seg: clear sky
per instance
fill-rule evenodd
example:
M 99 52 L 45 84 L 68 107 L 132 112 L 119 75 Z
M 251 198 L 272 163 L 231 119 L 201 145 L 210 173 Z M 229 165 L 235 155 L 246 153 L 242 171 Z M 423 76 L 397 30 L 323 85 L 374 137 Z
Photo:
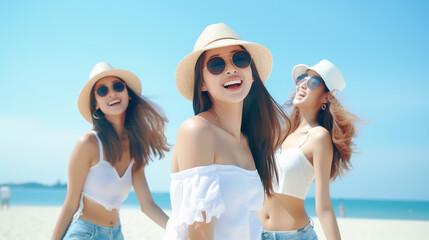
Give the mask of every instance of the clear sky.
M 0 183 L 35 181 L 53 185 L 56 181 L 66 182 L 69 156 L 78 138 L 92 128 L 78 112 L 77 97 L 95 63 L 106 60 L 116 68 L 129 70 L 141 78 L 144 94 L 162 107 L 170 121 L 166 133 L 169 143 L 174 144 L 176 133 L 180 123 L 193 115 L 192 104 L 181 96 L 176 89 L 174 81 L 175 68 L 180 60 L 192 51 L 195 41 L 207 25 L 222 22 L 227 24 L 245 40 L 260 43 L 271 50 L 274 60 L 274 67 L 266 86 L 278 103 L 284 103 L 294 90 L 290 72 L 294 65 L 302 63 L 313 65 L 322 59 L 328 59 L 340 68 L 347 82 L 346 88 L 339 97 L 346 108 L 369 123 L 359 128 L 360 137 L 356 139 L 358 153 L 352 156 L 353 169 L 348 175 L 332 184 L 331 195 L 336 198 L 429 200 L 427 180 L 429 173 L 429 131 L 426 125 L 429 121 L 429 95 L 427 70 L 429 65 L 429 5 L 427 1 L 261 1 L 16 1 L 2 2 L 0 9 L 0 104 Z M 165 158 L 151 163 L 145 171 L 152 191 L 169 191 L 171 153 L 167 153 Z

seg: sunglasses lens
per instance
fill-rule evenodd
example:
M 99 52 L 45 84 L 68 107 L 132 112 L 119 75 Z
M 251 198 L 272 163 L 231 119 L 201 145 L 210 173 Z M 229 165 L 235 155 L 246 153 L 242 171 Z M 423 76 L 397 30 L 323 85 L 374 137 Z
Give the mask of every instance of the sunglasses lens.
M 313 90 L 318 87 L 318 86 L 322 80 L 322 79 L 316 76 L 313 76 L 308 79 L 307 85 L 309 89 Z
M 295 83 L 297 86 L 299 85 L 306 79 L 307 75 L 305 74 L 301 74 L 303 75 L 298 76 Z
M 240 68 L 246 68 L 250 65 L 251 59 L 250 55 L 248 52 L 244 51 L 239 51 L 235 53 L 234 54 L 232 58 L 234 65 L 235 65 Z
M 106 96 L 108 92 L 108 88 L 106 86 L 102 86 L 98 88 L 96 92 L 97 92 L 97 96 L 98 94 L 101 98 L 102 97 Z
M 217 57 L 210 59 L 207 63 L 207 68 L 210 73 L 214 75 L 218 75 L 222 73 L 224 71 L 225 67 L 225 62 L 222 58 L 218 57 Z
M 113 89 L 117 92 L 121 92 L 123 91 L 125 87 L 123 83 L 121 82 L 115 82 L 113 85 Z

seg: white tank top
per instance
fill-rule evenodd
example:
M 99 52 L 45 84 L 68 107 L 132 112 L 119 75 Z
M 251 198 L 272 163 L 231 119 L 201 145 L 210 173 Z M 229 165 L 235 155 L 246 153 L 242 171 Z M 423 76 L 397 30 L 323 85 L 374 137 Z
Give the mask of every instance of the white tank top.
M 313 166 L 301 150 L 300 147 L 305 143 L 313 129 L 322 126 L 318 126 L 309 130 L 303 142 L 296 147 L 295 148 L 281 149 L 276 152 L 276 161 L 278 168 L 279 180 L 277 185 L 276 181 L 274 184 L 275 188 L 274 190 L 275 192 L 295 197 L 300 199 L 305 200 L 307 194 L 311 183 L 314 179 L 314 168 Z
M 98 163 L 90 168 L 84 183 L 79 208 L 73 218 L 73 222 L 77 220 L 82 213 L 83 205 L 83 196 L 101 205 L 111 212 L 114 209 L 119 209 L 122 203 L 127 197 L 132 186 L 132 167 L 134 163 L 134 160 L 132 160 L 122 177 L 119 176 L 115 168 L 108 162 L 104 160 L 102 143 L 95 131 L 92 131 L 96 137 L 99 144 L 100 158 Z

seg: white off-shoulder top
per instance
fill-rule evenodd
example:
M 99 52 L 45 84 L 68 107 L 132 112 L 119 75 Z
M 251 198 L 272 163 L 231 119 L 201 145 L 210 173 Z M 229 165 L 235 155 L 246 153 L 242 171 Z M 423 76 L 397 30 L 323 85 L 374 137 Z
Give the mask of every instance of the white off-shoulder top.
M 264 190 L 257 170 L 248 170 L 232 165 L 226 165 L 212 164 L 212 165 L 197 167 L 171 174 L 171 180 L 170 195 L 172 207 L 172 214 L 167 224 L 164 240 L 188 240 L 188 228 L 195 222 L 204 222 L 202 212 L 205 212 L 207 223 L 211 221 L 213 216 L 214 226 L 214 240 L 240 239 L 253 240 L 260 239 L 262 226 L 257 214 L 262 209 L 264 198 Z

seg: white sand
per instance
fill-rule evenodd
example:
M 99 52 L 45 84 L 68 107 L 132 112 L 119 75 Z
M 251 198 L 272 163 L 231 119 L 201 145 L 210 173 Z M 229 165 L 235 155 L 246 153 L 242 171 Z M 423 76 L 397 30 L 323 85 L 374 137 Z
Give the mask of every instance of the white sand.
M 370 219 L 342 218 L 337 219 L 339 226 L 341 235 L 343 240 L 397 240 L 420 239 L 429 239 L 429 221 L 405 220 Z M 320 223 L 317 218 L 312 220 L 314 220 L 315 230 L 320 240 L 325 240 L 325 238 Z
M 41 240 L 50 239 L 50 237 L 60 211 L 60 207 L 22 207 L 13 206 L 8 210 L 0 210 L 0 239 L 11 240 L 24 240 L 28 239 L 35 240 Z M 341 233 L 343 239 L 348 240 L 391 239 L 429 239 L 429 221 L 388 220 L 368 219 L 359 219 L 339 218 L 338 220 Z M 158 226 L 137 209 L 122 209 L 120 213 L 124 238 L 127 240 L 141 239 L 152 240 L 158 240 L 162 238 L 164 230 Z M 316 231 L 320 239 L 325 239 L 318 220 L 314 219 Z
M 60 207 L 35 207 L 13 206 L 8 210 L 4 209 L 0 211 L 0 240 L 45 240 L 50 239 L 55 225 L 61 209 Z M 161 239 L 165 231 L 140 211 L 136 209 L 121 209 L 120 216 L 124 238 L 127 240 L 156 240 Z

